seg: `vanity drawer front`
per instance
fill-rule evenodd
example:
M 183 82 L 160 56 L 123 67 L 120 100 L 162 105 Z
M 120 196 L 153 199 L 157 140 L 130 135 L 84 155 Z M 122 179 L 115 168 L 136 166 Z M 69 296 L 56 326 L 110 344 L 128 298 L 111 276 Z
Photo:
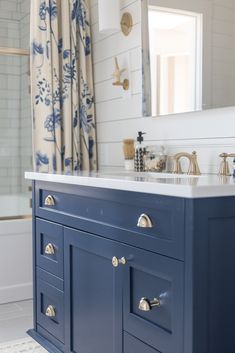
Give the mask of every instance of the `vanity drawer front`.
M 63 278 L 63 227 L 60 225 L 40 219 L 36 219 L 36 265 L 45 270 L 58 277 Z
M 124 353 L 160 353 L 160 352 L 147 345 L 130 335 L 126 333 L 124 333 Z
M 64 344 L 64 293 L 48 283 L 40 279 L 37 279 L 37 324 L 48 332 L 58 340 Z
M 160 351 L 166 353 L 183 353 L 183 290 L 184 266 L 183 262 L 134 248 L 127 250 L 130 252 L 125 254 L 127 261 L 124 271 L 124 330 L 128 332 L 142 341 Z
M 91 188 L 67 186 L 62 190 L 58 185 L 53 185 L 53 189 L 42 184 L 37 186 L 36 195 L 36 213 L 39 217 L 49 219 L 73 227 L 120 241 L 175 258 L 184 259 L 184 199 L 179 198 L 122 191 L 95 188 Z M 148 216 L 152 224 L 148 227 L 144 227 L 146 218 L 142 216 L 142 222 L 138 222 L 142 214 Z M 48 200 L 52 200 L 51 205 L 47 205 Z

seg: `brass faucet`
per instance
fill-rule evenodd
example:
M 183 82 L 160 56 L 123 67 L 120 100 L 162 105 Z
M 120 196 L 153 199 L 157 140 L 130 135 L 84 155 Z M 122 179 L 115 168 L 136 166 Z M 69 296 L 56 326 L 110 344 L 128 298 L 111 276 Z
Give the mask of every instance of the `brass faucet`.
M 223 153 L 218 156 L 223 159 L 220 165 L 219 175 L 224 176 L 230 176 L 229 164 L 228 163 L 227 158 L 235 158 L 235 154 L 231 153 L 232 154 L 227 153 Z
M 182 170 L 180 160 L 183 157 L 185 157 L 189 159 L 189 168 L 187 174 L 190 175 L 201 175 L 197 160 L 197 155 L 195 151 L 193 151 L 192 154 L 185 152 L 181 152 L 174 155 L 174 166 L 173 173 L 177 174 L 181 174 L 183 173 Z

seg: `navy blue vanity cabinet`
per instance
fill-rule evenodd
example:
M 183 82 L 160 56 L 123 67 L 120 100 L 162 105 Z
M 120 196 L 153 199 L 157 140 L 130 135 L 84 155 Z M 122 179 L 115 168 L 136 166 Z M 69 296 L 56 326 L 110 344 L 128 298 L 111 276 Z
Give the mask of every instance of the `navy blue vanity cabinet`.
M 228 197 L 197 199 L 188 199 L 123 191 L 41 182 L 35 181 L 33 197 L 34 227 L 33 237 L 34 263 L 34 328 L 28 333 L 51 353 L 235 353 L 235 197 Z M 152 227 L 140 227 L 147 224 Z
M 113 254 L 121 254 L 121 246 L 116 242 L 73 229 L 65 228 L 64 248 L 65 254 L 65 286 L 66 300 L 65 305 L 67 328 L 66 334 L 70 337 L 69 350 L 74 353 L 84 352 L 92 352 L 101 353 L 105 352 L 118 353 L 122 351 L 122 292 L 121 271 L 113 267 L 111 261 Z
M 63 278 L 64 265 L 63 256 L 64 251 L 63 236 L 64 231 L 63 226 L 41 219 L 36 219 L 36 230 L 35 234 L 36 240 L 36 262 L 37 266 L 49 272 L 55 276 L 61 278 Z
M 124 333 L 124 353 L 160 353 L 160 352 L 145 344 L 141 341 L 126 333 Z
M 161 352 L 168 353 L 183 353 L 183 309 L 184 281 L 184 266 L 183 262 L 139 249 L 134 247 L 124 246 L 123 253 L 127 261 L 123 271 L 123 300 L 124 304 L 123 317 L 123 322 L 124 330 L 128 332 L 142 341 L 145 342 Z M 151 308 L 144 307 L 150 303 L 153 303 Z
M 126 330 L 135 336 L 166 353 L 181 353 L 183 348 L 183 262 L 171 259 L 130 246 L 75 230 L 65 228 L 65 286 L 66 298 L 70 298 L 66 302 L 66 313 L 70 313 L 68 332 L 72 332 L 71 351 L 75 353 L 96 351 L 98 353 L 106 352 L 117 353 L 122 351 L 122 329 Z M 154 307 L 154 310 L 144 311 L 139 308 L 140 302 L 143 297 L 150 301 L 156 297 L 159 302 L 159 306 Z
M 185 244 L 185 293 L 184 304 L 185 326 L 184 331 L 185 353 L 235 353 L 235 242 L 235 197 L 221 197 L 216 198 L 185 200 L 186 229 Z
M 35 324 L 38 334 L 47 339 L 60 350 L 64 351 L 65 347 L 65 316 L 64 307 L 65 303 L 64 296 L 64 226 L 43 219 L 35 218 L 34 245 L 34 271 L 36 276 L 34 293 L 35 307 Z
M 180 198 L 159 196 L 154 195 L 86 187 L 78 187 L 71 185 L 50 184 L 37 182 L 35 190 L 35 212 L 37 217 L 41 218 L 89 232 L 115 240 L 178 259 L 184 260 L 184 199 Z M 146 214 L 150 216 L 153 224 L 153 228 L 145 228 L 137 227 L 137 223 L 141 214 Z M 50 204 L 50 197 L 52 197 L 52 204 Z

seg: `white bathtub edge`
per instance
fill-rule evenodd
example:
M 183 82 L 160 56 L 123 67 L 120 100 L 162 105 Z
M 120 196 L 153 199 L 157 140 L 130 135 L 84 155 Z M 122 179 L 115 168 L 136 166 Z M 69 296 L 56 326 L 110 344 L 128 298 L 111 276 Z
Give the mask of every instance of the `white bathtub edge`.
M 23 284 L 8 286 L 10 287 L 0 287 L 0 304 L 2 304 L 24 300 L 32 299 L 32 283 L 23 283 Z M 7 301 L 6 299 L 7 297 Z
M 30 299 L 32 298 L 32 219 L 13 219 L 15 220 L 0 221 L 0 304 Z
M 7 221 L 1 220 L 0 223 L 0 236 L 6 236 L 4 235 L 14 234 L 31 233 L 32 231 L 32 219 L 30 218 L 28 219 L 23 219 L 5 220 Z

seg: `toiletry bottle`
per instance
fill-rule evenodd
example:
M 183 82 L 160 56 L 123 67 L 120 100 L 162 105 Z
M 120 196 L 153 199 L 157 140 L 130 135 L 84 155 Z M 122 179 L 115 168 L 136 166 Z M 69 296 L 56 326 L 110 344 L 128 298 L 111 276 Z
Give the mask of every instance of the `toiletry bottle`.
M 146 133 L 144 133 L 140 131 L 139 133 L 138 131 L 137 144 L 135 148 L 135 171 L 139 172 L 143 172 L 145 169 L 144 164 L 144 160 L 145 148 L 143 144 L 143 139 L 144 141 L 143 135 Z
M 233 178 L 235 178 L 235 157 L 233 160 Z
M 164 146 L 161 146 L 161 152 L 159 153 L 160 159 L 159 157 L 160 162 L 159 163 L 160 171 L 162 172 L 166 171 L 166 167 L 167 159 L 166 151 Z
M 125 161 L 125 169 L 128 171 L 134 171 L 134 160 L 135 154 L 134 139 L 124 139 L 123 142 L 123 149 Z

